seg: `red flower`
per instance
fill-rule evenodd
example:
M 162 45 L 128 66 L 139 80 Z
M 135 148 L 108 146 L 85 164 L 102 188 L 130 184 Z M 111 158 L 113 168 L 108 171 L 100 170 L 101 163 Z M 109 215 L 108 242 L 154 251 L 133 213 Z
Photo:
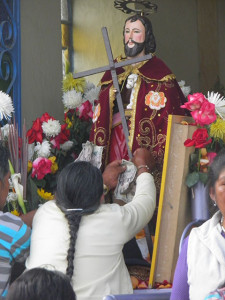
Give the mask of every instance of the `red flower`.
M 79 118 L 84 120 L 88 121 L 90 117 L 92 120 L 93 114 L 92 105 L 88 100 L 75 110 L 79 112 Z
M 63 124 L 62 126 L 61 124 L 61 132 L 55 137 L 51 141 L 52 144 L 54 148 L 60 149 L 60 145 L 65 143 L 65 142 L 69 140 L 70 135 L 70 131 L 71 130 L 67 129 L 67 124 Z
M 195 146 L 195 148 L 202 148 L 204 147 L 212 141 L 212 139 L 209 139 L 208 141 L 209 136 L 207 131 L 208 130 L 204 128 L 200 128 L 196 130 L 195 131 L 192 136 L 192 139 L 188 139 L 184 142 L 184 146 L 188 147 Z
M 41 123 L 46 122 L 48 122 L 48 120 L 52 119 L 50 120 L 55 120 L 55 118 L 51 116 L 46 112 L 47 113 L 44 113 L 40 119 L 41 121 Z
M 28 129 L 27 135 L 28 139 L 28 143 L 31 144 L 36 141 L 42 143 L 43 139 L 43 136 L 42 123 L 40 118 L 37 118 L 33 123 L 32 127 L 29 131 Z
M 35 159 L 33 163 L 32 174 L 31 176 L 34 177 L 36 176 L 38 180 L 43 179 L 46 174 L 51 173 L 51 170 L 52 162 L 48 159 L 42 157 L 38 157 L 40 158 Z
M 213 123 L 216 119 L 217 117 L 215 113 L 215 104 L 211 103 L 207 101 L 204 101 L 201 106 L 200 110 L 192 111 L 191 114 L 194 119 L 195 119 L 196 123 L 202 126 L 207 125 Z
M 203 102 L 207 101 L 208 102 L 204 95 L 201 93 L 195 93 L 192 95 L 188 94 L 188 102 L 186 102 L 183 106 L 182 104 L 181 108 L 185 108 L 191 111 L 199 110 L 201 107 L 203 103 Z

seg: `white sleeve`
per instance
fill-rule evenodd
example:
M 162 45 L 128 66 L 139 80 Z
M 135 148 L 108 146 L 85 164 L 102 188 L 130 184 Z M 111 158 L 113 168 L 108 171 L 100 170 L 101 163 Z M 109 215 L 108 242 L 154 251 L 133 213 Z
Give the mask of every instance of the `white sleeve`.
M 127 241 L 131 239 L 135 235 L 150 221 L 153 215 L 156 205 L 156 189 L 153 177 L 150 173 L 144 172 L 138 176 L 136 184 L 136 192 L 134 197 L 132 201 L 121 208 L 123 216 L 123 220 L 122 221 L 124 225 L 125 229 L 127 233 Z

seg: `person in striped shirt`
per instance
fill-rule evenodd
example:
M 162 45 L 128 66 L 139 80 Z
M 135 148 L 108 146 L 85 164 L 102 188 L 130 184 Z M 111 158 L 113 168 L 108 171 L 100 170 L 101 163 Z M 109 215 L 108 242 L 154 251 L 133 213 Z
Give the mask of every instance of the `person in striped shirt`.
M 8 151 L 3 145 L 0 141 L 0 299 L 5 299 L 8 289 L 10 281 L 11 275 L 11 271 L 12 267 L 15 262 L 24 262 L 27 257 L 29 253 L 30 242 L 31 228 L 24 223 L 22 219 L 8 212 L 3 214 L 3 209 L 5 205 L 9 189 L 9 180 L 10 174 L 8 160 L 9 156 Z

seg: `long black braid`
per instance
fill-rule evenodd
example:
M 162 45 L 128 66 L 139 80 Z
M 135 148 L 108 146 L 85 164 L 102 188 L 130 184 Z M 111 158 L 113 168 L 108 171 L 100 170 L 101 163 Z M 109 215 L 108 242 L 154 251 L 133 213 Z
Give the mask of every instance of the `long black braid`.
M 64 213 L 69 225 L 70 240 L 69 247 L 67 254 L 67 259 L 68 263 L 66 273 L 71 280 L 74 270 L 74 265 L 75 247 L 80 223 L 82 216 L 94 213 L 98 208 L 100 204 L 100 199 L 103 193 L 103 181 L 101 171 L 95 167 L 91 163 L 85 162 L 76 162 L 68 165 L 63 169 L 59 176 L 57 184 L 56 197 L 56 202 L 59 207 Z

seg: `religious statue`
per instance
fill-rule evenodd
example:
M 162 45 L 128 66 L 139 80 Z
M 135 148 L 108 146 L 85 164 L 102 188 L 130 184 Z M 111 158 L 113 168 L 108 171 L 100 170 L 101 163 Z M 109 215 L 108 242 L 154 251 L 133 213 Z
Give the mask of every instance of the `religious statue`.
M 165 148 L 168 114 L 179 115 L 185 115 L 184 111 L 179 107 L 185 102 L 185 98 L 176 80 L 175 76 L 162 60 L 159 59 L 155 54 L 156 45 L 151 23 L 147 17 L 139 15 L 135 15 L 128 18 L 125 22 L 123 33 L 124 50 L 126 57 L 119 56 L 116 60 L 117 62 L 142 56 L 151 53 L 153 58 L 133 65 L 117 68 L 117 75 L 129 132 L 129 138 L 128 143 L 132 153 L 139 147 L 145 147 L 151 150 L 154 156 L 156 163 L 156 170 L 154 173 L 155 182 L 159 194 Z M 129 160 L 127 148 L 117 104 L 115 100 L 116 94 L 110 71 L 106 71 L 100 82 L 101 89 L 94 115 L 90 138 L 93 143 L 100 146 L 104 146 L 103 159 L 103 166 L 116 159 L 125 159 Z

